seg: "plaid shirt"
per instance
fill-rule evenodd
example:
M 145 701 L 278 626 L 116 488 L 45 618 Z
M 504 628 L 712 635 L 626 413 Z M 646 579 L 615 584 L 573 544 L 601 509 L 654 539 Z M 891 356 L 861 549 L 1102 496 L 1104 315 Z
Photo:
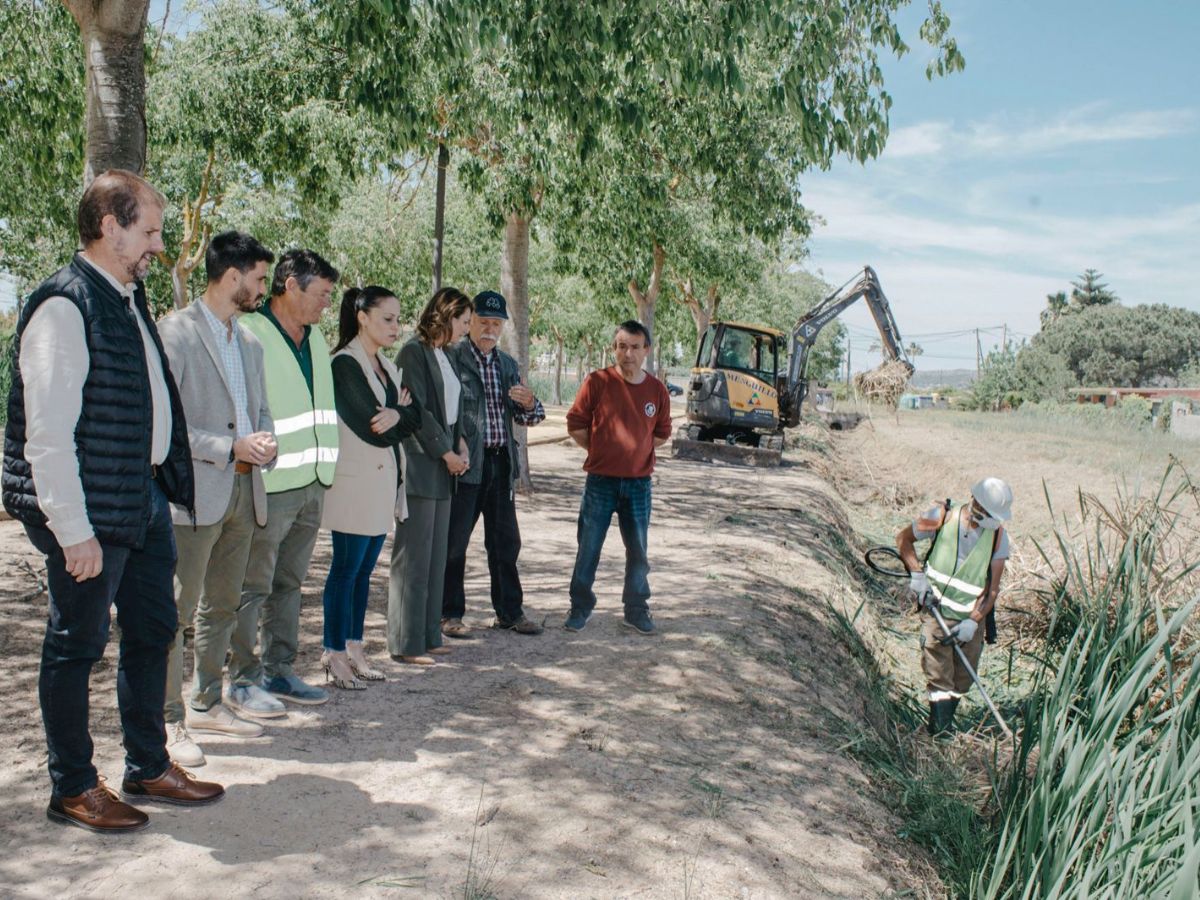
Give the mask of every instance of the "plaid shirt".
M 504 421 L 506 404 L 500 374 L 499 355 L 495 347 L 486 355 L 482 354 L 473 342 L 467 341 L 478 365 L 484 387 L 486 419 L 484 434 L 484 444 L 486 448 L 499 448 L 508 446 L 508 436 Z M 530 426 L 540 423 L 545 417 L 545 411 L 540 401 L 535 399 L 534 408 L 527 410 L 518 407 L 513 414 L 514 421 L 519 425 Z
M 228 326 L 222 323 L 211 311 L 203 300 L 199 300 L 202 311 L 214 335 L 224 367 L 226 377 L 233 397 L 236 414 L 237 437 L 244 437 L 254 432 L 248 413 L 247 390 L 236 320 L 231 318 Z

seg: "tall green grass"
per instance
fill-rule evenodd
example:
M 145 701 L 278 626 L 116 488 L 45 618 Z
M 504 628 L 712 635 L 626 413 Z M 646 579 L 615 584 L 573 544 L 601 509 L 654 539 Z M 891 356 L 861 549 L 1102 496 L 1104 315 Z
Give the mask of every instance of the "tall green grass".
M 1081 547 L 1060 534 L 1053 552 L 1059 574 L 1048 587 L 1056 608 L 1077 621 L 1062 651 L 1039 665 L 1013 762 L 997 779 L 998 832 L 989 860 L 972 880 L 971 896 L 987 898 L 1095 897 L 1191 899 L 1200 896 L 1200 659 L 1196 652 L 1195 615 L 1200 596 L 1185 597 L 1200 561 L 1177 556 L 1182 516 L 1195 514 L 1196 489 L 1177 465 L 1172 465 L 1153 499 L 1125 506 L 1128 516 L 1107 508 L 1095 516 L 1093 536 Z

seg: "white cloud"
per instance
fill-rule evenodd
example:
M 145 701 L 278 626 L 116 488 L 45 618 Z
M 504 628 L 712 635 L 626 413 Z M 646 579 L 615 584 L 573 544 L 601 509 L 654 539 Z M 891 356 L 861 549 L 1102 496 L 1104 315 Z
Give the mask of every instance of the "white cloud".
M 1052 121 L 1013 124 L 1007 117 L 994 117 L 959 127 L 944 121 L 929 121 L 896 129 L 890 136 L 883 155 L 885 159 L 939 156 L 972 157 L 1009 157 L 1054 154 L 1078 145 L 1161 139 L 1194 132 L 1200 119 L 1193 108 L 1129 111 L 1111 111 L 1105 103 L 1091 103 L 1065 112 Z

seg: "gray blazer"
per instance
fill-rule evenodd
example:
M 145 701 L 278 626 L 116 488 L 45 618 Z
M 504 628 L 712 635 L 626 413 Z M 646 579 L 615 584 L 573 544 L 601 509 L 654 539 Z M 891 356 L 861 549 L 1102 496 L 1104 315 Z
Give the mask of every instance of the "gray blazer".
M 442 456 L 448 451 L 457 449 L 462 433 L 463 420 L 461 391 L 456 424 L 448 428 L 444 399 L 444 383 L 434 351 L 414 337 L 405 343 L 397 355 L 396 366 L 401 369 L 402 385 L 409 390 L 413 401 L 421 410 L 421 425 L 417 432 L 402 441 L 407 460 L 405 479 L 406 492 L 410 496 L 432 499 L 449 499 L 454 492 L 455 478 L 449 474 Z M 455 354 L 447 352 L 451 363 L 455 364 Z
M 182 310 L 173 312 L 158 323 L 158 329 L 185 411 L 196 485 L 196 525 L 216 524 L 225 516 L 232 493 L 235 474 L 229 455 L 236 436 L 236 416 L 233 397 L 214 335 L 200 307 L 199 299 Z M 264 378 L 263 349 L 257 338 L 239 324 L 234 324 L 237 331 L 245 377 L 249 420 L 256 431 L 273 431 L 273 421 L 268 407 Z M 261 471 L 255 466 L 252 477 L 255 517 L 258 525 L 265 525 L 267 518 L 266 493 Z M 179 507 L 172 507 L 173 521 L 177 524 L 191 524 L 187 514 Z

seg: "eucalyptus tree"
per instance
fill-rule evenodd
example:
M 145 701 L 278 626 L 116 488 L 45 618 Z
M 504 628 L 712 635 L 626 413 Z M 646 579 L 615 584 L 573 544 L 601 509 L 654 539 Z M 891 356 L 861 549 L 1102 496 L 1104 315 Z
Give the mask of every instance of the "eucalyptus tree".
M 0 168 L 0 267 L 17 275 L 22 290 L 58 266 L 75 245 L 74 220 L 84 162 L 83 118 L 84 114 L 84 71 L 77 28 L 62 3 L 0 0 L 0 156 L 5 161 Z
M 332 34 L 346 47 L 355 100 L 390 122 L 392 139 L 405 146 L 448 143 L 467 152 L 477 169 L 473 185 L 485 191 L 497 225 L 503 227 L 502 284 L 515 318 L 518 359 L 528 365 L 527 257 L 532 220 L 547 200 L 549 177 L 567 153 L 582 161 L 592 160 L 606 133 L 637 136 L 652 132 L 662 115 L 664 97 L 734 96 L 764 89 L 771 108 L 799 123 L 800 146 L 807 162 L 824 163 L 837 151 L 863 158 L 879 153 L 885 139 L 887 98 L 877 57 L 879 47 L 899 53 L 906 49 L 893 18 L 908 0 L 743 0 L 715 5 L 697 0 L 667 4 L 646 0 L 596 0 L 587 4 L 549 0 L 491 4 L 479 0 L 434 4 L 397 0 L 323 0 L 321 6 Z M 938 50 L 930 71 L 946 72 L 962 65 L 941 7 L 934 3 L 920 34 Z M 748 85 L 742 73 L 752 51 L 773 60 L 768 83 Z
M 172 233 L 176 256 L 162 259 L 171 271 L 175 306 L 187 303 L 187 277 L 203 254 L 212 228 L 236 224 L 219 212 L 230 193 L 257 197 L 283 217 L 259 239 L 287 240 L 298 233 L 312 235 L 314 223 L 328 224 L 337 210 L 342 193 L 379 164 L 391 162 L 373 125 L 345 100 L 340 49 L 312 38 L 312 12 L 301 7 L 283 11 L 252 0 L 220 0 L 204 10 L 199 26 L 182 36 L 167 38 L 151 75 L 148 111 L 151 135 L 150 176 L 183 213 L 182 231 Z

